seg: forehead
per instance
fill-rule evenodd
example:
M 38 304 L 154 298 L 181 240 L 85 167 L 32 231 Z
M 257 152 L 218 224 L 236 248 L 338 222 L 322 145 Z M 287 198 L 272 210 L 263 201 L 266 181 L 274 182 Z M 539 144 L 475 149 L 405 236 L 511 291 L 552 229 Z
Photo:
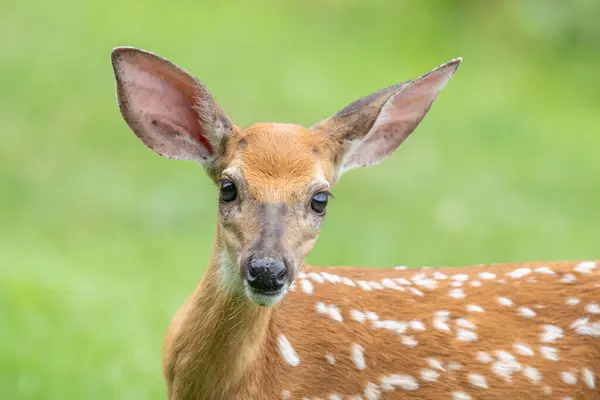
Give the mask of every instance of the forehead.
M 309 186 L 326 182 L 329 176 L 329 169 L 326 144 L 324 135 L 298 125 L 269 123 L 259 123 L 238 132 L 229 144 L 230 161 L 229 165 L 242 175 L 251 194 L 260 201 L 275 202 L 287 202 L 292 201 L 298 197 L 304 195 Z

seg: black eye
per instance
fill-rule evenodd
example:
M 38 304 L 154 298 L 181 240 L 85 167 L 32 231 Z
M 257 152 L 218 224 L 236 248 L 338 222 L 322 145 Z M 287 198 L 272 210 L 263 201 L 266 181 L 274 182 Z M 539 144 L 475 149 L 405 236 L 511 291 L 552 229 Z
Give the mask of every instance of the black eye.
M 234 201 L 237 197 L 237 190 L 233 182 L 232 182 L 228 180 L 222 180 L 220 184 L 221 184 L 220 189 L 220 197 L 223 202 L 229 202 Z
M 325 211 L 328 201 L 329 193 L 327 192 L 320 192 L 316 194 L 315 194 L 311 201 L 311 208 L 318 214 L 322 215 L 326 212 Z

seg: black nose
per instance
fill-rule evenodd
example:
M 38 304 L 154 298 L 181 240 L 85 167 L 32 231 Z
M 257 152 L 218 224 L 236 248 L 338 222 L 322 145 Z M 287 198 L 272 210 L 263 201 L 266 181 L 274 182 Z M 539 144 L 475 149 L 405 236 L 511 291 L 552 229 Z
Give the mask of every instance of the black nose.
M 285 283 L 287 269 L 284 262 L 282 261 L 270 258 L 251 259 L 246 271 L 245 278 L 251 288 L 263 293 L 276 292 L 282 289 Z

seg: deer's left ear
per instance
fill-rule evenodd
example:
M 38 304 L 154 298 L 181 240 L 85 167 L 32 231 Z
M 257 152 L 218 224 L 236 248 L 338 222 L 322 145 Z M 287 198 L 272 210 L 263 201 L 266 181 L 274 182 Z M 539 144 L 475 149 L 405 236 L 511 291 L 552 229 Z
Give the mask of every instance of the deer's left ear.
M 386 88 L 356 101 L 329 118 L 312 127 L 313 130 L 321 131 L 325 134 L 330 135 L 333 147 L 334 161 L 338 177 L 345 171 L 355 168 L 377 164 L 395 151 L 423 119 L 440 91 L 458 68 L 462 60 L 457 58 L 414 80 Z

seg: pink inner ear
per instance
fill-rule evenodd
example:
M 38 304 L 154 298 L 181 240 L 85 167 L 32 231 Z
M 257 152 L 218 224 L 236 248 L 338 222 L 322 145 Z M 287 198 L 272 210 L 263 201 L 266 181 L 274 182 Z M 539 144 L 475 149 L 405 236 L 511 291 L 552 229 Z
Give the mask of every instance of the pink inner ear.
M 455 67 L 449 68 L 442 67 L 406 85 L 393 95 L 383 107 L 372 128 L 362 140 L 352 144 L 343 165 L 342 170 L 375 164 L 383 160 L 399 147 L 404 140 L 413 132 L 429 110 L 437 95 L 455 71 Z
M 142 124 L 145 132 L 143 140 L 151 147 L 164 150 L 165 153 L 178 153 L 179 149 L 171 148 L 174 144 L 166 142 L 176 139 L 197 142 L 199 146 L 192 151 L 204 159 L 212 154 L 213 150 L 208 140 L 204 134 L 198 113 L 195 108 L 197 99 L 196 88 L 192 79 L 176 71 L 171 70 L 162 65 L 155 65 L 154 60 L 149 60 L 144 57 L 137 56 L 122 69 L 122 79 L 127 96 L 129 112 L 138 114 L 131 116 Z M 164 137 L 164 132 L 170 132 L 187 136 L 187 138 L 170 138 Z M 157 127 L 166 125 L 178 128 L 174 130 L 161 130 L 163 134 L 157 134 Z M 164 154 L 169 156 L 182 157 L 176 154 Z

